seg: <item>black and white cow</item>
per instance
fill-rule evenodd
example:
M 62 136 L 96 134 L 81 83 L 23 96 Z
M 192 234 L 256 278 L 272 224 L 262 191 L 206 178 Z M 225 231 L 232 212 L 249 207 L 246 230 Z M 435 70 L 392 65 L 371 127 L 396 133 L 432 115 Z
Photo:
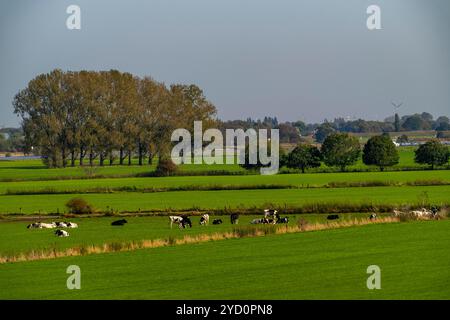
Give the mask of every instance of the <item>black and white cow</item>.
M 234 213 L 230 215 L 230 218 L 231 224 L 238 224 L 239 216 L 239 214 Z
M 69 235 L 69 233 L 67 231 L 58 229 L 58 230 L 55 231 L 55 235 L 59 237 L 68 237 Z
M 275 224 L 279 217 L 277 210 L 269 209 L 265 209 L 264 212 L 264 218 L 267 219 L 271 219 L 271 223 Z
M 376 220 L 377 219 L 377 215 L 378 214 L 374 213 L 370 215 L 369 219 L 372 220 Z
M 220 219 L 216 219 L 212 221 L 213 225 L 218 225 L 223 223 L 224 222 Z
M 169 216 L 170 227 L 172 228 L 172 227 L 174 223 L 179 225 L 180 229 L 182 227 L 182 223 L 183 217 L 179 216 Z
M 339 215 L 328 215 L 327 218 L 327 220 L 335 220 L 339 219 Z
M 209 215 L 207 214 L 203 214 L 200 219 L 200 225 L 208 225 L 209 221 Z
M 280 218 L 275 222 L 278 224 L 285 224 L 289 223 L 289 218 L 287 217 L 282 217 L 284 218 Z
M 183 215 L 182 218 L 182 220 L 180 226 L 181 227 L 184 229 L 185 229 L 187 225 L 188 226 L 191 228 L 192 228 L 192 223 L 190 219 L 187 215 Z
M 123 219 L 115 221 L 114 221 L 110 224 L 113 226 L 124 226 L 127 222 L 127 220 Z

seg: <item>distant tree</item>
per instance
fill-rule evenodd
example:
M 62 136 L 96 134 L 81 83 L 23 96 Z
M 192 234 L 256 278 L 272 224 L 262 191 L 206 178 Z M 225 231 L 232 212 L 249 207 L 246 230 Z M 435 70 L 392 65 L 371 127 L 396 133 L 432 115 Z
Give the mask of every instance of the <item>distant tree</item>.
M 431 128 L 431 124 L 420 115 L 416 114 L 406 118 L 406 119 L 402 125 L 403 129 L 407 131 L 428 130 L 432 129 Z
M 363 154 L 363 162 L 367 165 L 374 165 L 379 167 L 380 171 L 384 171 L 385 168 L 391 166 L 395 165 L 399 163 L 399 155 L 396 148 L 394 144 L 388 135 L 381 135 L 379 136 L 375 136 L 370 138 L 364 147 Z
M 328 136 L 336 131 L 332 126 L 330 123 L 324 123 L 318 127 L 315 134 L 315 138 L 317 142 L 322 143 L 323 143 Z
M 303 174 L 307 168 L 320 167 L 321 163 L 321 154 L 318 148 L 314 146 L 310 145 L 305 145 L 303 144 L 298 146 L 288 155 L 287 164 L 288 167 L 291 168 L 301 169 Z
M 436 135 L 436 138 L 441 139 L 446 139 L 450 138 L 450 132 L 446 131 L 438 131 Z
M 278 125 L 280 142 L 285 143 L 298 143 L 300 136 L 298 131 L 291 123 L 285 122 L 287 123 L 281 123 Z
M 343 133 L 333 133 L 326 138 L 322 146 L 322 150 L 321 150 L 324 161 L 326 165 L 339 167 L 344 172 L 347 166 L 355 164 L 360 156 L 361 152 L 360 145 L 358 139 L 347 134 Z
M 420 146 L 415 152 L 415 162 L 421 164 L 426 164 L 430 165 L 433 170 L 437 166 L 441 166 L 448 163 L 449 159 L 449 148 L 441 143 L 437 140 L 432 140 Z
M 9 151 L 9 145 L 7 139 L 6 140 L 4 136 L 1 132 L 0 134 L 0 151 Z
M 401 126 L 400 122 L 400 118 L 398 114 L 396 112 L 395 117 L 394 123 L 395 131 L 396 132 L 400 132 Z
M 299 134 L 303 135 L 305 133 L 306 129 L 306 124 L 302 121 L 299 120 L 299 121 L 294 122 L 292 125 L 298 130 Z
M 170 176 L 175 174 L 177 170 L 177 166 L 175 164 L 170 158 L 166 157 L 159 159 L 157 167 L 155 173 L 158 176 Z

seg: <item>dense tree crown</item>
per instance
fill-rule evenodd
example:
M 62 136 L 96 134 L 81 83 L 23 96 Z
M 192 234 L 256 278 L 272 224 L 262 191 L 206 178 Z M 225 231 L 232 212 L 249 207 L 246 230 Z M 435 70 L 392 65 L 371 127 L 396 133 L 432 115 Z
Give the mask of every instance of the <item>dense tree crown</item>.
M 203 120 L 206 127 L 215 120 L 216 109 L 205 97 L 201 89 L 194 85 L 172 85 L 168 88 L 148 77 L 142 79 L 129 74 L 113 70 L 105 72 L 64 72 L 60 70 L 55 70 L 47 74 L 43 74 L 30 81 L 27 87 L 17 94 L 13 102 L 15 111 L 22 119 L 22 125 L 28 149 L 34 148 L 43 158 L 50 167 L 66 166 L 69 158 L 75 166 L 75 158 L 79 159 L 81 165 L 87 156 L 91 165 L 97 157 L 102 165 L 107 158 L 111 164 L 117 157 L 122 165 L 127 157 L 130 164 L 132 154 L 137 153 L 141 165 L 146 154 L 150 162 L 155 154 L 167 154 L 170 149 L 170 133 L 178 127 L 192 128 L 194 120 Z
M 324 161 L 326 165 L 331 166 L 339 167 L 341 171 L 345 171 L 346 167 L 355 164 L 359 158 L 361 153 L 360 146 L 358 139 L 345 133 L 333 133 L 326 138 L 322 146 L 322 153 Z
M 426 143 L 422 145 L 416 150 L 415 155 L 415 161 L 420 164 L 425 164 L 430 165 L 433 170 L 435 166 L 441 166 L 448 163 L 450 154 L 449 153 L 449 148 L 441 143 L 437 140 L 433 140 Z
M 379 136 L 375 136 L 369 139 L 367 143 L 365 144 L 363 152 L 363 162 L 367 165 L 374 165 L 379 167 L 382 172 L 385 167 L 389 167 L 395 165 L 399 163 L 399 155 L 396 148 L 389 135 L 381 135 Z
M 287 164 L 286 162 L 287 167 L 292 168 L 301 169 L 303 174 L 307 168 L 311 168 L 320 167 L 322 157 L 320 152 L 318 148 L 314 146 L 310 145 L 304 145 L 306 144 L 297 146 L 288 156 L 287 159 Z

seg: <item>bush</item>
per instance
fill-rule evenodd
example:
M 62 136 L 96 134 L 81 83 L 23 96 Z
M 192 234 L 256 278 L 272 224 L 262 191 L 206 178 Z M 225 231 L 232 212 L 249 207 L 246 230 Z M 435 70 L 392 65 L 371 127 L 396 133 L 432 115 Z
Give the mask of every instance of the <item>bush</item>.
M 155 174 L 157 176 L 170 176 L 175 174 L 176 173 L 178 168 L 175 164 L 171 159 L 166 158 L 164 159 L 160 159 L 157 166 Z
M 66 207 L 69 209 L 70 213 L 77 214 L 87 214 L 94 213 L 95 211 L 94 207 L 91 205 L 85 200 L 81 198 L 75 198 L 70 200 L 66 203 Z

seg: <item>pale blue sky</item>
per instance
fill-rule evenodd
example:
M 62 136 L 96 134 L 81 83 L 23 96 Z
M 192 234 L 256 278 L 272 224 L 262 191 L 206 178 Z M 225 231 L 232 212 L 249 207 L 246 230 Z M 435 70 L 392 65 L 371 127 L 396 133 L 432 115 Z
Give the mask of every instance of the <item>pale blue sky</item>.
M 302 119 L 310 122 L 342 116 L 382 119 L 392 114 L 391 100 L 403 101 L 402 114 L 427 111 L 437 115 L 450 114 L 450 0 L 169 0 L 0 0 L 0 126 L 17 126 L 19 121 L 12 111 L 12 97 L 38 74 L 57 68 L 68 70 L 90 69 L 99 70 L 117 69 L 140 75 L 149 75 L 165 83 L 194 83 L 203 88 L 206 95 L 217 106 L 219 118 L 226 119 L 258 118 L 268 115 L 291 121 Z M 69 4 L 78 4 L 82 11 L 82 31 L 70 31 L 65 27 L 66 9 Z M 378 4 L 382 10 L 382 31 L 369 31 L 366 27 L 366 8 L 371 4 Z

